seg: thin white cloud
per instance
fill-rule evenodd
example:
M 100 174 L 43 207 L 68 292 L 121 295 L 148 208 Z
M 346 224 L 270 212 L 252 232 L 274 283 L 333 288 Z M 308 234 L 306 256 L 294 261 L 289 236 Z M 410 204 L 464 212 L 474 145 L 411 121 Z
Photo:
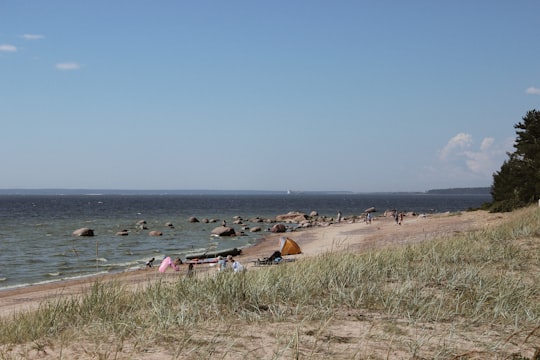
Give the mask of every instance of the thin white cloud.
M 463 153 L 464 150 L 472 145 L 472 135 L 464 133 L 459 133 L 448 141 L 447 145 L 443 149 L 439 151 L 439 156 L 441 160 L 446 160 L 457 153 L 458 154 Z
M 44 39 L 45 37 L 45 36 L 38 34 L 24 34 L 21 36 L 23 39 L 30 40 L 37 40 Z
M 540 95 L 540 88 L 532 87 L 528 87 L 530 88 L 527 88 L 525 92 L 528 94 L 535 95 Z
M 495 165 L 493 160 L 496 156 L 502 154 L 494 146 L 494 139 L 488 137 L 483 140 L 480 147 L 479 151 L 467 151 L 464 153 L 465 157 L 465 162 L 468 169 L 475 173 L 482 174 L 491 174 L 495 170 L 491 168 Z
M 460 133 L 449 140 L 445 147 L 439 153 L 439 157 L 442 162 L 443 168 L 450 172 L 454 172 L 463 176 L 479 176 L 488 179 L 502 164 L 506 157 L 506 153 L 510 151 L 513 144 L 513 141 L 506 141 L 498 144 L 493 137 L 487 137 L 482 140 L 478 149 L 474 149 L 475 144 L 471 134 Z
M 64 63 L 58 63 L 54 66 L 59 70 L 65 71 L 72 70 L 76 70 L 80 68 L 81 66 L 80 64 L 73 62 L 66 62 Z
M 17 48 L 13 45 L 7 44 L 0 44 L 0 52 L 17 52 Z

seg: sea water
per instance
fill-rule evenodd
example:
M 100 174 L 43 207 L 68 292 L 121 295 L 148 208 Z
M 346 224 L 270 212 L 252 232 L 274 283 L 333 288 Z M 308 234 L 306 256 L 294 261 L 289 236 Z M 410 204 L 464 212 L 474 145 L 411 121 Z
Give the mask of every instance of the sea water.
M 164 256 L 185 258 L 186 254 L 235 247 L 241 248 L 255 243 L 266 235 L 271 223 L 249 223 L 248 220 L 257 217 L 265 219 L 292 211 L 299 211 L 308 215 L 314 210 L 321 216 L 336 217 L 338 210 L 345 216 L 359 216 L 366 208 L 375 207 L 380 214 L 389 208 L 420 213 L 455 212 L 478 207 L 492 198 L 488 195 L 442 195 L 418 193 L 402 194 L 282 194 L 248 195 L 243 194 L 211 195 L 206 194 L 168 195 L 0 195 L 0 290 L 10 288 L 88 276 L 98 273 L 117 272 L 142 268 L 147 260 L 154 257 L 157 265 Z M 246 236 L 228 237 L 213 237 L 210 232 L 224 220 L 238 232 L 242 229 L 232 223 L 235 216 L 241 217 L 248 227 L 261 226 L 264 231 L 253 233 L 245 231 Z M 81 227 L 92 228 L 96 234 L 92 237 L 74 237 L 72 232 Z M 162 231 L 163 236 L 148 236 L 150 230 Z M 147 230 L 142 230 L 136 223 L 141 220 L 146 221 Z M 129 236 L 115 235 L 122 230 L 128 230 Z M 188 222 L 191 216 L 202 221 L 197 223 Z M 217 222 L 204 223 L 202 219 L 213 219 Z

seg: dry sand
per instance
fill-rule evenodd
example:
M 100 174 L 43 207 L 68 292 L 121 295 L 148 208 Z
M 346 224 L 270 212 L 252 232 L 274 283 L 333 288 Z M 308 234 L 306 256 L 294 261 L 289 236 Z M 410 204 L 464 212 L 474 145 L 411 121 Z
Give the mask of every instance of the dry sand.
M 414 243 L 449 236 L 456 233 L 486 228 L 494 225 L 509 215 L 502 214 L 492 214 L 482 211 L 454 214 L 440 214 L 424 216 L 406 216 L 402 225 L 397 225 L 391 217 L 376 217 L 371 224 L 342 222 L 324 227 L 317 227 L 285 234 L 300 244 L 303 254 L 293 256 L 299 260 L 319 255 L 328 252 L 344 251 L 353 252 L 362 252 L 370 249 Z M 0 291 L 0 316 L 4 316 L 14 311 L 35 308 L 40 302 L 60 296 L 67 296 L 80 293 L 91 285 L 96 278 L 92 277 L 87 279 L 32 286 L 17 289 Z M 386 351 L 390 348 L 388 343 L 379 343 L 372 340 L 375 330 L 370 322 L 353 322 L 341 321 L 328 326 L 325 331 L 331 332 L 332 336 L 345 336 L 369 348 L 372 354 L 377 354 L 377 348 Z M 101 276 L 102 280 L 119 280 L 128 284 L 139 285 L 165 277 L 173 279 L 184 275 L 187 268 L 185 264 L 179 273 L 169 270 L 164 274 L 158 272 L 156 267 L 151 269 Z M 257 244 L 243 250 L 242 255 L 235 258 L 249 268 L 253 268 L 255 260 L 271 255 L 278 247 L 279 234 L 269 234 Z M 245 327 L 246 337 L 253 333 L 260 334 L 260 345 L 254 344 L 254 347 L 272 348 L 271 342 L 276 342 L 270 333 L 265 337 L 262 330 Z M 347 358 L 349 342 L 336 345 L 334 358 Z M 208 265 L 195 265 L 198 273 L 216 270 Z M 285 331 L 296 324 L 278 323 L 274 330 L 282 327 Z M 159 353 L 145 354 L 144 359 L 162 359 Z M 391 358 L 412 358 L 405 354 L 397 352 Z M 266 357 L 258 350 L 254 349 L 253 358 Z M 466 347 L 467 338 L 454 340 L 463 342 Z M 367 333 L 371 334 L 369 338 L 365 338 Z M 373 328 L 362 328 L 369 325 Z M 309 328 L 305 333 L 309 335 Z M 470 336 L 464 333 L 464 337 Z

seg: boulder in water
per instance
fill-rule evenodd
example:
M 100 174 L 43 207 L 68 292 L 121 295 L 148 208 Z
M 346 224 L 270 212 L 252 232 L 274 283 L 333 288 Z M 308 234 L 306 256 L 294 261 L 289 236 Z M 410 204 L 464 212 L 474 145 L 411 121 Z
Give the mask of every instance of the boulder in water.
M 236 234 L 234 228 L 226 226 L 219 226 L 212 230 L 211 234 L 213 235 L 220 236 L 235 236 Z
M 275 224 L 270 230 L 271 232 L 276 233 L 281 233 L 286 232 L 286 226 L 284 224 L 278 223 L 280 224 Z
M 79 229 L 78 229 L 73 232 L 73 236 L 84 236 L 89 237 L 94 236 L 94 230 L 89 228 L 81 228 Z

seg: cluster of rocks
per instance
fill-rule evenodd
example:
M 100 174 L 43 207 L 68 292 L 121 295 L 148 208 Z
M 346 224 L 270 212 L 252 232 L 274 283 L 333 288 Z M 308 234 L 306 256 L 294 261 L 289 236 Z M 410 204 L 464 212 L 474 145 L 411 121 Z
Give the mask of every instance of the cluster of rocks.
M 90 228 L 84 227 L 85 228 L 80 228 L 76 230 L 72 233 L 73 236 L 88 237 L 96 236 L 94 230 Z M 148 230 L 147 226 L 147 222 L 144 220 L 138 220 L 135 225 L 137 230 Z M 123 229 L 115 233 L 116 236 L 126 236 L 130 234 L 130 230 L 126 229 Z M 164 232 L 157 230 L 152 230 L 148 232 L 148 236 L 162 236 Z M 174 229 L 174 225 L 170 222 L 166 222 L 165 226 L 171 229 Z
M 232 227 L 222 226 L 215 228 L 212 232 L 213 235 L 220 236 L 236 236 L 245 234 L 245 231 L 254 232 L 264 231 L 261 226 L 248 227 L 245 222 L 252 223 L 266 223 L 273 224 L 272 226 L 266 229 L 266 231 L 274 233 L 281 233 L 314 227 L 322 227 L 329 226 L 337 221 L 332 217 L 320 216 L 316 211 L 312 211 L 309 215 L 301 212 L 290 212 L 285 214 L 277 215 L 274 219 L 268 218 L 265 219 L 257 217 L 248 219 L 245 221 L 239 216 L 234 217 L 233 223 L 242 226 L 242 230 L 239 235 Z M 362 216 L 351 216 L 349 217 L 342 217 L 341 221 L 352 223 L 358 221 L 364 217 Z
M 389 210 L 385 210 L 383 214 L 380 216 L 387 217 L 395 217 L 397 213 L 398 214 L 403 214 L 404 217 L 412 217 L 419 216 L 419 214 L 415 212 L 409 212 L 407 211 L 401 212 L 395 209 L 387 209 Z
M 249 232 L 254 233 L 263 231 L 262 225 L 249 226 L 248 224 L 273 224 L 265 230 L 274 233 L 280 233 L 314 227 L 323 227 L 331 225 L 337 221 L 333 217 L 321 216 L 314 210 L 308 216 L 304 213 L 294 211 L 279 215 L 274 218 L 266 218 L 256 217 L 245 219 L 237 215 L 233 219 L 232 224 L 241 227 L 238 233 L 233 226 L 229 226 L 223 219 L 221 226 L 218 226 L 211 231 L 212 236 L 242 236 Z M 364 219 L 365 214 L 371 212 L 376 212 L 375 208 L 370 208 L 365 210 L 363 214 L 356 216 L 341 217 L 339 221 L 351 223 Z M 94 236 L 94 230 L 87 228 L 80 228 L 73 232 L 73 236 Z M 205 218 L 201 220 L 193 216 L 188 218 L 188 223 L 216 223 L 220 221 L 219 219 L 211 219 Z M 146 220 L 139 220 L 136 224 L 137 230 L 148 230 Z M 163 236 L 162 231 L 156 230 L 152 230 L 148 232 L 148 236 Z M 117 236 L 127 236 L 130 230 L 124 229 L 116 233 Z M 165 225 L 169 228 L 174 229 L 174 225 L 168 221 Z M 388 210 L 384 212 L 383 216 L 389 216 L 392 210 Z

